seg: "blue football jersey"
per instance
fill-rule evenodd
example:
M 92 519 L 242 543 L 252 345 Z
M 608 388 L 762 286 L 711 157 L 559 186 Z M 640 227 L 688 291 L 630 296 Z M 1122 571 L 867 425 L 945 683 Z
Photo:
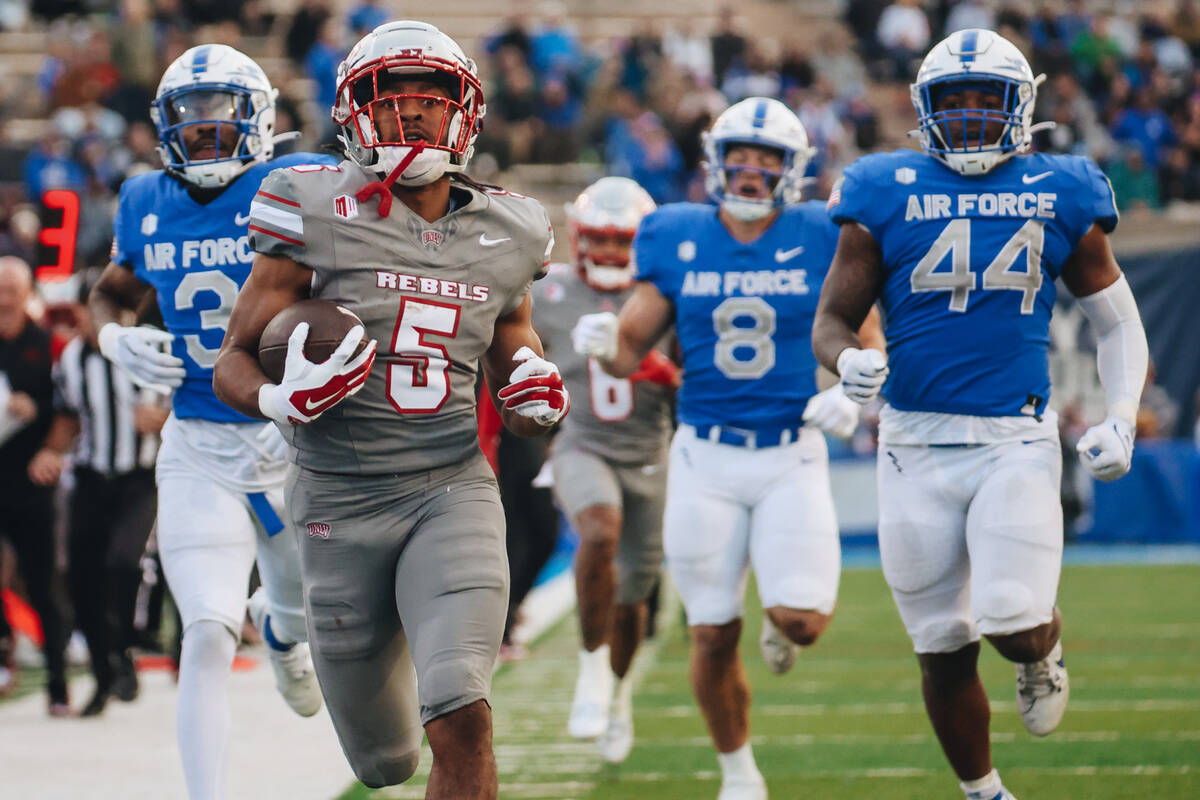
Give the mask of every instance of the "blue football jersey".
M 816 392 L 816 361 L 811 348 L 811 329 L 821 286 L 836 247 L 838 229 L 831 223 L 820 201 L 785 207 L 772 225 L 753 243 L 740 243 L 721 224 L 716 206 L 685 203 L 665 205 L 643 219 L 633 245 L 638 279 L 653 283 L 674 306 L 676 330 L 682 352 L 684 375 L 676 406 L 680 422 L 695 425 L 725 425 L 754 431 L 800 425 L 807 400 Z
M 982 176 L 963 176 L 921 152 L 905 150 L 862 157 L 847 169 L 828 202 L 832 219 L 838 223 L 857 222 L 867 227 L 881 249 L 884 280 L 881 297 L 891 372 L 882 392 L 894 409 L 982 416 L 1041 415 L 1051 394 L 1048 362 L 1049 322 L 1056 294 L 1055 281 L 1082 236 L 1096 223 L 1107 233 L 1116 227 L 1118 215 L 1109 181 L 1089 158 L 1038 154 L 1014 157 Z
M 300 164 L 337 164 L 337 158 L 309 153 L 296 153 L 251 166 L 210 203 L 201 204 L 194 201 L 180 182 L 159 170 L 129 178 L 121 185 L 118 209 L 114 222 L 113 261 L 132 269 L 138 278 L 153 286 L 167 329 L 175 336 L 171 351 L 184 361 L 186 376 L 172 398 L 175 416 L 225 422 L 246 422 L 251 420 L 218 401 L 212 389 L 212 371 L 232 308 L 256 254 L 249 245 L 247 230 L 251 202 L 263 178 L 273 169 Z

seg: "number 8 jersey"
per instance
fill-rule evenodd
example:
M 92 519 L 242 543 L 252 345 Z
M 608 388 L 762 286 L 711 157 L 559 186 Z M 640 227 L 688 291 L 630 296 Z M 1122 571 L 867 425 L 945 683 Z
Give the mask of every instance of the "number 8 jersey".
M 1115 228 L 1118 216 L 1109 182 L 1089 158 L 1037 154 L 1011 158 L 982 176 L 963 176 L 921 152 L 904 150 L 862 157 L 848 168 L 830 196 L 829 209 L 834 222 L 865 225 L 881 249 L 884 282 L 881 297 L 891 372 L 882 392 L 893 409 L 986 417 L 1041 416 L 1051 394 L 1048 361 L 1049 323 L 1056 293 L 1055 281 L 1083 235 L 1096 223 L 1107 233 Z
M 129 178 L 121 186 L 117 213 L 114 222 L 112 261 L 133 270 L 136 277 L 153 287 L 167 329 L 175 336 L 171 352 L 183 360 L 186 372 L 183 383 L 173 394 L 173 408 L 176 418 L 228 422 L 260 422 L 240 414 L 216 399 L 212 389 L 212 371 L 238 291 L 248 276 L 254 256 L 248 237 L 251 203 L 261 181 L 272 169 L 300 164 L 336 163 L 328 156 L 300 152 L 252 165 L 206 205 L 194 200 L 180 182 L 159 170 Z
M 313 270 L 312 296 L 332 300 L 355 312 L 379 346 L 374 366 L 362 390 L 309 423 L 285 432 L 297 449 L 296 464 L 319 471 L 346 474 L 406 473 L 458 463 L 478 452 L 475 394 L 479 359 L 492 343 L 497 319 L 517 309 L 546 268 L 553 238 L 546 212 L 536 200 L 500 190 L 483 191 L 452 182 L 450 212 L 431 224 L 395 199 L 386 218 L 379 215 L 377 196 L 360 203 L 356 193 L 378 177 L 350 161 L 343 161 L 337 167 L 296 167 L 273 171 L 262 184 L 251 210 L 251 247 L 261 253 L 289 258 Z
M 674 305 L 676 329 L 683 357 L 684 376 L 677 403 L 678 421 L 695 426 L 720 425 L 755 431 L 800 426 L 807 399 L 816 393 L 816 361 L 811 348 L 811 330 L 820 289 L 836 246 L 837 230 L 818 201 L 783 207 L 779 216 L 757 240 L 747 243 L 736 241 L 720 221 L 717 206 L 683 203 L 663 206 L 642 220 L 634 245 L 638 279 L 652 283 Z

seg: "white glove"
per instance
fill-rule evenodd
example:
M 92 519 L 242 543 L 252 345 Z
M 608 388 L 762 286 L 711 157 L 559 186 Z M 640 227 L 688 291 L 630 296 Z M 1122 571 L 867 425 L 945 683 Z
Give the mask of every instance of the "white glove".
M 103 326 L 98 333 L 98 341 L 101 354 L 116 365 L 139 386 L 164 394 L 170 394 L 173 389 L 181 384 L 186 374 L 182 359 L 163 351 L 163 346 L 171 343 L 174 337 L 171 333 L 151 327 L 130 327 L 111 322 Z
M 811 397 L 807 404 L 802 417 L 805 422 L 839 438 L 848 438 L 856 431 L 859 419 L 860 406 L 845 395 L 841 384 L 838 384 Z
M 360 324 L 352 328 L 327 360 L 319 364 L 309 361 L 304 354 L 304 346 L 309 330 L 308 322 L 300 322 L 289 337 L 283 378 L 279 384 L 266 383 L 259 389 L 259 408 L 266 417 L 280 424 L 305 424 L 313 421 L 324 412 L 361 389 L 369 375 L 376 353 L 377 342 L 373 339 L 360 354 L 351 360 L 351 356 L 366 332 Z
M 839 354 L 837 361 L 838 372 L 841 378 L 841 384 L 847 397 L 860 405 L 865 405 L 877 396 L 888 375 L 887 358 L 884 353 L 873 349 L 860 349 L 851 347 L 844 350 Z
M 569 398 L 556 365 L 540 357 L 529 347 L 521 347 L 512 358 L 519 364 L 509 377 L 509 384 L 497 391 L 497 397 L 504 401 L 503 408 L 514 411 L 524 417 L 532 419 L 540 425 L 550 427 L 559 421 L 569 411 Z
M 1079 440 L 1076 447 L 1082 464 L 1094 478 L 1106 482 L 1115 480 L 1125 475 L 1130 470 L 1135 430 L 1133 424 L 1121 417 L 1109 416 L 1103 422 L 1088 429 Z
M 256 437 L 262 454 L 273 461 L 285 461 L 288 455 L 290 446 L 277 425 L 273 423 L 266 423 Z
M 596 358 L 602 360 L 611 360 L 618 352 L 618 329 L 619 325 L 617 316 L 611 312 L 602 312 L 581 316 L 571 334 L 574 349 L 577 354 Z

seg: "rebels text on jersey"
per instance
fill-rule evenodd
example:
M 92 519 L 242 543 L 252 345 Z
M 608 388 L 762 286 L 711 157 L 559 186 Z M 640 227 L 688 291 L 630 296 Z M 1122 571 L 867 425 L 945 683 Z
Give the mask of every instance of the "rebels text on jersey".
M 745 244 L 733 238 L 720 220 L 716 206 L 682 203 L 662 207 L 642 220 L 634 245 L 639 280 L 651 282 L 674 305 L 674 319 L 683 357 L 684 379 L 678 396 L 678 420 L 691 425 L 722 425 L 754 430 L 800 426 L 807 399 L 816 393 L 816 361 L 811 348 L 811 328 L 821 287 L 837 243 L 837 230 L 818 201 L 784 207 L 779 216 L 757 240 Z
M 274 168 L 303 164 L 333 164 L 331 157 L 309 153 L 296 153 L 251 166 L 208 204 L 197 203 L 180 182 L 159 170 L 128 178 L 121 186 L 118 209 L 114 222 L 113 262 L 132 269 L 137 278 L 153 286 L 167 328 L 175 337 L 171 352 L 183 360 L 186 372 L 183 383 L 174 393 L 173 406 L 176 417 L 223 422 L 257 422 L 220 403 L 212 391 L 212 371 L 237 294 L 248 276 L 255 255 L 247 238 L 251 203 L 262 179 Z
M 671 428 L 670 417 L 671 389 L 657 382 L 609 377 L 596 359 L 579 355 L 570 346 L 572 330 L 581 316 L 591 313 L 619 310 L 633 290 L 603 291 L 592 288 L 580 278 L 577 270 L 567 265 L 553 265 L 548 276 L 533 288 L 533 322 L 547 350 L 547 357 L 554 361 L 572 398 L 573 411 L 561 422 L 561 430 L 555 439 L 555 448 L 573 447 L 597 454 L 616 464 L 657 464 L 664 460 Z
M 1055 282 L 1080 239 L 1095 223 L 1108 233 L 1115 228 L 1118 216 L 1110 184 L 1090 158 L 1038 154 L 1014 157 L 982 176 L 963 176 L 921 152 L 905 150 L 862 157 L 849 167 L 829 199 L 831 218 L 839 224 L 854 222 L 864 225 L 881 248 L 884 279 L 881 297 L 891 372 L 882 392 L 893 409 L 990 417 L 1041 415 L 1051 394 L 1048 363 L 1049 323 L 1056 293 Z
M 456 463 L 478 451 L 474 393 L 479 361 L 491 343 L 497 319 L 517 309 L 546 268 L 553 238 L 547 215 L 538 201 L 501 190 L 482 191 L 452 183 L 452 211 L 429 223 L 400 202 L 393 202 L 388 217 L 379 216 L 375 197 L 360 204 L 356 193 L 378 177 L 347 160 L 334 167 L 296 167 L 273 171 L 262 184 L 251 208 L 251 247 L 259 253 L 289 258 L 313 270 L 312 296 L 332 300 L 355 312 L 364 323 L 368 339 L 378 339 L 378 357 L 363 389 L 311 422 L 286 432 L 297 450 L 296 464 L 325 472 L 352 474 L 406 473 Z

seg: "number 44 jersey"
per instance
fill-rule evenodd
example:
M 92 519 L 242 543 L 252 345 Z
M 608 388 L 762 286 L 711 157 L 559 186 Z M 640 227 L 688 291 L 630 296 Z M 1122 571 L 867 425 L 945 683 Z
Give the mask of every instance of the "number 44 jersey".
M 538 201 L 501 190 L 480 190 L 453 182 L 450 212 L 431 224 L 394 197 L 387 217 L 380 216 L 378 195 L 359 203 L 357 192 L 378 178 L 350 161 L 333 168 L 296 167 L 273 171 L 262 184 L 251 209 L 251 246 L 260 253 L 289 258 L 313 270 L 312 296 L 332 300 L 355 312 L 365 324 L 367 338 L 379 340 L 373 369 L 362 390 L 306 425 L 293 426 L 289 434 L 300 466 L 331 473 L 370 474 L 414 472 L 459 462 L 478 452 L 475 393 L 479 359 L 491 345 L 497 320 L 521 306 L 534 279 L 544 272 L 554 240 L 546 213 Z
M 754 431 L 800 426 L 807 399 L 816 393 L 816 361 L 811 348 L 811 329 L 820 290 L 836 246 L 838 232 L 819 201 L 787 206 L 757 240 L 745 244 L 734 239 L 720 220 L 716 206 L 684 203 L 663 206 L 642 220 L 634 245 L 638 279 L 654 284 L 674 308 L 676 331 L 683 357 L 684 381 L 678 395 L 677 414 L 680 421 L 694 426 L 719 425 Z
M 1096 223 L 1107 233 L 1115 228 L 1118 217 L 1110 184 L 1091 159 L 1038 154 L 1014 157 L 982 176 L 963 176 L 923 153 L 905 150 L 862 157 L 848 168 L 828 201 L 832 219 L 838 223 L 859 223 L 867 228 L 881 249 L 884 283 L 881 298 L 891 371 L 883 392 L 891 407 L 901 411 L 934 412 L 982 417 L 1041 417 L 1051 393 L 1048 364 L 1049 322 L 1056 294 L 1055 281 L 1083 235 Z

